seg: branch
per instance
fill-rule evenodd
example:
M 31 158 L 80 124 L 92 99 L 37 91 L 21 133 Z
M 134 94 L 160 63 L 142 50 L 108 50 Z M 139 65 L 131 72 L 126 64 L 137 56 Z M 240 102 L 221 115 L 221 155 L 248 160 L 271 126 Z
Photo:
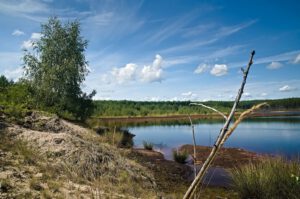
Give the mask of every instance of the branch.
M 230 124 L 237 107 L 238 104 L 242 95 L 247 78 L 249 70 L 253 62 L 253 58 L 256 51 L 252 51 L 251 54 L 246 70 L 243 71 L 243 82 L 242 80 L 241 86 L 237 95 L 234 103 L 230 113 L 224 125 L 219 134 L 219 136 L 213 147 L 211 152 L 201 168 L 201 169 L 183 197 L 185 199 L 191 199 L 192 197 L 195 193 L 197 187 L 201 182 L 203 177 L 207 171 L 210 165 L 214 159 L 217 153 L 222 146 L 222 142 Z
M 192 128 L 193 142 L 193 148 L 194 156 L 193 154 L 194 158 L 193 156 L 194 166 L 193 164 L 194 168 L 194 173 L 195 177 L 194 175 L 195 179 L 197 174 L 196 163 L 196 141 L 195 137 L 194 126 L 191 118 L 189 114 L 188 113 L 188 117 Z
M 252 108 L 247 110 L 243 112 L 230 128 L 226 133 L 225 137 L 223 139 L 221 144 L 223 145 L 225 141 L 226 141 L 236 128 L 241 121 L 245 118 L 249 116 L 251 114 L 256 110 L 260 109 L 261 107 L 269 105 L 265 102 L 263 103 L 261 103 L 252 107 Z
M 214 111 L 221 115 L 225 120 L 227 120 L 227 116 L 223 113 L 212 107 L 205 105 L 201 103 L 190 103 L 190 105 L 199 105 L 206 108 Z

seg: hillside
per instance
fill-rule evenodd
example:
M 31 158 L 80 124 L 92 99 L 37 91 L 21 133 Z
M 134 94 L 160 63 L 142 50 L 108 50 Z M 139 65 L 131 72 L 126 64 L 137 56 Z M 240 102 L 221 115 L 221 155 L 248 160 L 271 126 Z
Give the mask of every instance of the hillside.
M 0 159 L 1 169 L 0 173 L 1 187 L 0 198 L 33 198 L 42 196 L 46 198 L 77 198 L 81 197 L 88 198 L 99 197 L 126 198 L 130 196 L 138 196 L 142 193 L 150 196 L 154 196 L 157 188 L 153 175 L 148 169 L 133 161 L 125 157 L 114 147 L 105 143 L 101 142 L 100 138 L 92 131 L 53 116 L 46 115 L 34 112 L 16 123 L 11 123 L 4 120 L 8 117 L 2 114 L 1 129 Z M 126 190 L 125 194 L 122 190 Z

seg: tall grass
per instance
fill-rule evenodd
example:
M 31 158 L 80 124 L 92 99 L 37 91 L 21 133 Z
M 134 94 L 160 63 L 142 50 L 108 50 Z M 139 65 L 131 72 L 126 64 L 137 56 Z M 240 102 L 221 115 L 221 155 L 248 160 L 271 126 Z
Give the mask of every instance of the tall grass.
M 189 155 L 186 151 L 183 151 L 173 150 L 173 157 L 174 161 L 179 162 L 177 163 L 185 164 L 187 159 Z
M 149 150 L 153 150 L 153 143 L 145 141 L 143 141 L 143 143 L 144 149 Z
M 231 171 L 233 182 L 233 187 L 238 193 L 240 198 L 244 198 L 269 199 L 296 198 L 300 198 L 300 164 L 299 160 L 288 161 L 281 158 L 276 158 L 272 159 L 268 159 L 260 163 L 254 164 L 251 163 L 247 165 L 236 168 Z

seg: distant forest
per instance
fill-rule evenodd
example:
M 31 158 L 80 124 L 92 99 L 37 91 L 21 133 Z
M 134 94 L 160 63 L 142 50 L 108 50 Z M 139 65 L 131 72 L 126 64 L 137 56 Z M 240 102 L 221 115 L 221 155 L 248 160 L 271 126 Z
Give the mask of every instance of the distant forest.
M 194 105 L 190 105 L 191 101 L 162 101 L 158 102 L 140 101 L 129 101 L 125 100 L 119 101 L 112 101 L 114 100 L 106 101 L 98 100 L 93 102 L 94 104 L 94 110 L 93 117 L 110 116 L 146 116 L 169 115 L 192 114 L 208 114 L 212 112 L 204 107 Z M 238 111 L 240 111 L 251 108 L 254 105 L 262 102 L 266 102 L 270 105 L 269 110 L 300 110 L 300 98 L 286 98 L 288 99 L 264 100 L 259 100 L 241 101 L 238 107 Z M 216 108 L 224 113 L 228 113 L 233 105 L 233 101 L 209 101 L 205 102 L 200 102 L 206 105 Z

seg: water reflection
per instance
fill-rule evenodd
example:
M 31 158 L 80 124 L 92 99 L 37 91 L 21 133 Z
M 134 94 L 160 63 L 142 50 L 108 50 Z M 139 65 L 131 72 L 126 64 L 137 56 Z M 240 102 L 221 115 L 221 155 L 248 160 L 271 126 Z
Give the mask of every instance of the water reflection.
M 260 153 L 279 154 L 289 157 L 294 156 L 298 156 L 300 153 L 300 117 L 277 117 L 275 118 L 255 118 L 249 119 L 241 123 L 233 134 L 225 144 L 225 146 L 242 148 Z M 145 126 L 129 126 L 129 131 L 136 135 L 134 138 L 135 147 L 142 147 L 143 140 L 154 143 L 156 148 L 165 153 L 166 158 L 171 159 L 171 153 L 172 149 L 184 144 L 192 144 L 192 134 L 191 127 L 187 124 L 172 124 L 160 124 Z M 219 132 L 223 125 L 222 120 L 203 120 L 198 122 L 195 125 L 196 139 L 197 145 L 212 146 L 217 137 Z

